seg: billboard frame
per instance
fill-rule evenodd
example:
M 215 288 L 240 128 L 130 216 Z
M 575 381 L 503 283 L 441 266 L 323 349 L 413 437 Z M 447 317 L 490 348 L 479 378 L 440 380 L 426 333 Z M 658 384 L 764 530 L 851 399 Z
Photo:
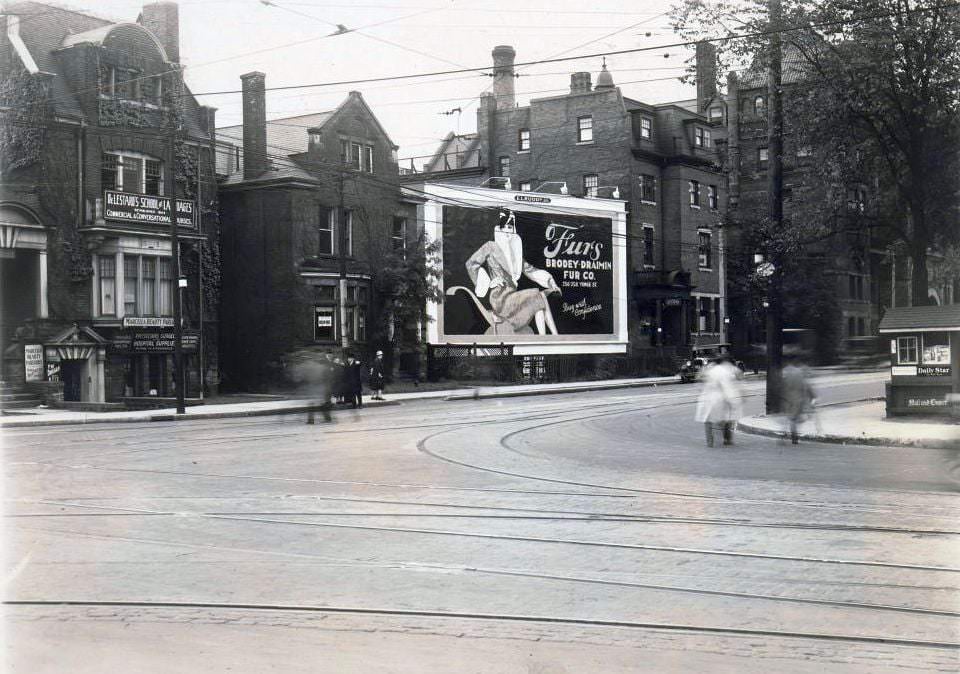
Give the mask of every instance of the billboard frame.
M 427 342 L 433 345 L 472 345 L 481 346 L 509 344 L 516 355 L 584 354 L 626 353 L 628 339 L 627 333 L 628 313 L 626 223 L 626 206 L 623 200 L 585 198 L 554 194 L 521 192 L 462 185 L 425 183 L 420 194 L 427 201 L 418 207 L 427 242 L 443 241 L 443 207 L 448 206 L 467 208 L 508 208 L 519 213 L 549 214 L 609 219 L 611 224 L 613 274 L 613 333 L 601 336 L 577 335 L 468 335 L 449 335 L 444 332 L 443 304 L 433 301 L 427 302 Z M 442 274 L 439 284 L 442 296 L 446 297 Z

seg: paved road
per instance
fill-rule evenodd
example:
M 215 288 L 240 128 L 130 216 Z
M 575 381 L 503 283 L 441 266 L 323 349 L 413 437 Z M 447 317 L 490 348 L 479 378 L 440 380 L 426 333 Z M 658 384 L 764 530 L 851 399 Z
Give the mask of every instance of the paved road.
M 339 415 L 335 425 L 305 426 L 300 416 L 5 431 L 5 552 L 7 668 L 16 672 L 532 672 L 860 672 L 957 671 L 960 636 L 960 505 L 952 478 L 957 452 L 808 444 L 795 449 L 771 439 L 739 435 L 735 447 L 707 449 L 692 416 L 695 385 L 465 402 L 426 401 Z M 818 396 L 828 402 L 880 394 L 879 376 L 847 375 L 820 380 Z M 746 384 L 748 408 L 761 406 L 762 383 Z

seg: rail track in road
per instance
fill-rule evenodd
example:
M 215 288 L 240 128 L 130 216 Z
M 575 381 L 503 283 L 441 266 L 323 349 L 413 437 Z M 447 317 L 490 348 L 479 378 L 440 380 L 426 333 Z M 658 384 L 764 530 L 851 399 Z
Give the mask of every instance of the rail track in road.
M 3 605 L 14 607 L 83 608 L 125 608 L 212 609 L 217 610 L 328 613 L 457 619 L 612 627 L 683 632 L 826 641 L 837 641 L 862 644 L 881 644 L 893 646 L 935 649 L 960 650 L 960 643 L 857 635 L 709 626 L 675 623 L 605 620 L 555 616 L 507 614 L 359 607 L 198 602 L 96 601 L 66 600 L 3 600 Z

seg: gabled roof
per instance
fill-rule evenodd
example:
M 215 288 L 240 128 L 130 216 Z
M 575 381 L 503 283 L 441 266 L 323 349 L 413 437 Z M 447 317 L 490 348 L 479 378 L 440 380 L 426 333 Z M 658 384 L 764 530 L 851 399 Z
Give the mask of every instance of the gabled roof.
M 900 307 L 888 308 L 878 328 L 881 333 L 940 330 L 949 331 L 960 331 L 960 305 L 951 305 L 941 306 L 933 305 L 931 306 Z
M 267 137 L 268 153 L 275 154 L 294 154 L 308 151 L 307 128 L 322 127 L 333 117 L 335 110 L 321 112 L 276 119 L 267 122 Z M 243 125 L 235 125 L 216 129 L 217 140 L 235 141 L 242 145 L 243 135 Z

